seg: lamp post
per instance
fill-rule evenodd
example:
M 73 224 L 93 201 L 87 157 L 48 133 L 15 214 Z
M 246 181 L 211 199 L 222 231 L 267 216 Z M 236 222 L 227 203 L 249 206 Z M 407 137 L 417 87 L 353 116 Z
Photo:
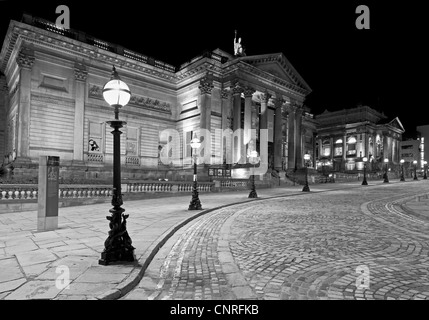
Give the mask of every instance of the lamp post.
M 415 160 L 413 161 L 414 167 L 414 179 L 412 180 L 418 180 L 416 172 L 417 162 L 417 160 Z
M 403 159 L 400 160 L 401 168 L 401 174 L 400 181 L 405 181 L 404 174 L 404 164 L 405 160 Z
M 98 264 L 105 265 L 115 261 L 135 261 L 134 248 L 131 244 L 132 241 L 126 229 L 126 220 L 129 215 L 122 214 L 125 210 L 120 206 L 123 204 L 121 190 L 121 175 L 120 152 L 120 136 L 122 132 L 119 130 L 127 122 L 119 120 L 119 109 L 124 106 L 129 102 L 131 95 L 129 88 L 119 77 L 114 66 L 113 68 L 111 80 L 105 84 L 102 91 L 104 99 L 110 106 L 114 107 L 115 119 L 107 122 L 114 130 L 111 132 L 113 135 L 113 192 L 111 204 L 114 206 L 109 211 L 112 216 L 105 216 L 109 222 L 110 230 L 104 244 L 105 246 L 104 250 L 101 254 L 101 258 Z
M 191 148 L 193 149 L 194 163 L 193 187 L 192 193 L 192 197 L 188 210 L 202 210 L 202 208 L 198 193 L 197 174 L 197 150 L 201 147 L 201 143 L 199 139 L 195 133 L 193 138 L 190 143 Z
M 249 162 L 254 165 L 254 171 L 252 175 L 251 191 L 250 192 L 248 198 L 258 198 L 255 185 L 255 166 L 260 160 L 258 154 L 259 153 L 255 150 L 254 150 L 250 152 L 249 158 Z
M 423 179 L 427 179 L 427 161 L 426 160 L 422 163 L 424 163 L 424 174 Z
M 368 185 L 366 178 L 366 166 L 368 159 L 369 158 L 365 157 L 363 158 L 364 166 L 364 176 L 363 180 L 362 185 Z
M 385 166 L 385 170 L 384 179 L 383 183 L 389 183 L 388 176 L 388 161 L 389 161 L 386 157 L 384 160 Z
M 310 192 L 310 189 L 308 183 L 308 164 L 310 159 L 310 155 L 309 154 L 305 154 L 304 156 L 305 164 L 305 184 L 302 190 L 304 192 Z

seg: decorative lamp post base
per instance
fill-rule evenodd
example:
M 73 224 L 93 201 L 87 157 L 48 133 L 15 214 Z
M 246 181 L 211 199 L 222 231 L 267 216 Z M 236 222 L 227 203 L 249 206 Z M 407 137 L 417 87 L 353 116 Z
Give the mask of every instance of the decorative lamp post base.
M 413 180 L 418 180 L 417 175 L 416 177 L 415 175 Z
M 249 194 L 248 197 L 249 198 L 258 198 L 258 196 L 256 190 L 252 188 L 252 189 Z
M 192 193 L 192 197 L 188 210 L 202 210 L 202 208 L 201 201 L 200 201 L 197 189 L 197 183 L 198 182 L 194 181 L 193 191 Z
M 400 180 L 401 182 L 405 181 L 405 178 L 402 176 Z
M 129 215 L 124 215 L 123 213 L 125 210 L 119 207 L 114 207 L 116 208 L 111 209 L 112 216 L 105 216 L 110 221 L 109 225 L 111 229 L 108 234 L 109 235 L 104 244 L 105 248 L 101 255 L 101 259 L 99 259 L 99 265 L 107 265 L 112 262 L 120 262 L 124 261 L 131 262 L 135 261 L 136 259 L 134 252 L 135 248 L 131 245 L 132 241 L 126 229 L 126 220 Z
M 363 180 L 362 185 L 368 185 L 367 180 Z
M 383 183 L 389 183 L 388 177 L 386 172 L 384 175 L 384 178 Z
M 310 192 L 310 189 L 308 184 L 304 185 L 304 186 L 302 190 L 304 192 Z

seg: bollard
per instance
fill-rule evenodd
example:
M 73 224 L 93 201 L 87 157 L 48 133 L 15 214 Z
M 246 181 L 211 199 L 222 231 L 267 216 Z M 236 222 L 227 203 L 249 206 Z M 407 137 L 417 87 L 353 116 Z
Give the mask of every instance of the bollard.
M 59 173 L 59 157 L 55 156 L 40 156 L 39 161 L 38 198 L 38 218 L 37 231 L 44 231 L 53 230 L 58 228 L 58 217 Z

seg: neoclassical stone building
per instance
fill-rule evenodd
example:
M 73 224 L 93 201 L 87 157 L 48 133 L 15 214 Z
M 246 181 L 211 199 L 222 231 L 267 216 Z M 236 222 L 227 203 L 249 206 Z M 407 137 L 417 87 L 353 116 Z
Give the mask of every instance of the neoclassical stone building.
M 400 164 L 400 141 L 402 141 L 402 135 L 405 131 L 399 119 L 397 118 L 387 121 L 387 117 L 383 114 L 367 106 L 359 106 L 359 107 L 332 112 L 326 111 L 316 117 L 318 133 L 316 144 L 316 149 L 317 167 L 327 166 L 336 171 L 351 171 L 363 169 L 363 157 L 367 157 L 369 162 L 369 169 L 383 169 L 384 159 L 388 158 L 390 167 Z
M 34 174 L 40 155 L 60 156 L 62 176 L 80 179 L 92 179 L 110 176 L 113 154 L 111 129 L 105 122 L 113 118 L 113 109 L 102 99 L 102 87 L 109 80 L 113 64 L 132 92 L 131 100 L 120 112 L 120 118 L 126 122 L 121 139 L 122 175 L 124 179 L 133 179 L 183 176 L 191 166 L 191 150 L 189 143 L 196 132 L 205 143 L 199 153 L 205 165 L 200 167 L 202 175 L 207 175 L 209 167 L 229 166 L 233 177 L 245 177 L 248 171 L 246 163 L 249 146 L 256 147 L 259 152 L 262 146 L 260 129 L 268 129 L 268 153 L 261 152 L 262 161 L 268 162 L 269 170 L 283 171 L 304 166 L 303 154 L 309 152 L 314 163 L 314 140 L 316 128 L 313 117 L 303 103 L 311 89 L 282 53 L 251 56 L 239 55 L 235 56 L 218 49 L 203 54 L 177 67 L 91 36 L 79 31 L 59 29 L 52 22 L 25 15 L 21 22 L 11 21 L 0 54 L 0 125 L 0 152 L 5 162 L 14 161 L 14 174 Z M 160 162 L 160 155 L 173 156 L 170 163 Z M 174 130 L 178 135 L 161 133 L 166 129 Z M 211 132 L 211 137 L 200 133 L 202 128 Z M 251 135 L 247 129 L 256 129 L 256 136 Z M 216 130 L 223 133 L 218 140 L 215 135 Z

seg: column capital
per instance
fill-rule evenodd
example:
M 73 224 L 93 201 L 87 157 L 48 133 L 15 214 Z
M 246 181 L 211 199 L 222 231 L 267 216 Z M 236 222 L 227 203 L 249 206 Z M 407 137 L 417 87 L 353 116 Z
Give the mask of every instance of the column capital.
M 221 98 L 224 99 L 228 99 L 230 95 L 230 90 L 226 89 L 222 89 L 221 92 Z
M 81 81 L 86 81 L 88 73 L 84 64 L 79 63 L 75 63 L 74 74 L 76 80 Z
M 22 47 L 17 56 L 16 61 L 19 67 L 29 69 L 31 70 L 35 60 L 34 51 L 31 49 L 27 47 Z
M 213 84 L 213 80 L 210 77 L 206 76 L 200 80 L 199 88 L 201 92 L 201 94 L 211 94 L 212 90 L 214 86 Z
M 295 113 L 297 109 L 298 108 L 294 105 L 292 104 L 288 104 L 290 105 L 287 105 L 287 112 L 290 113 Z
M 264 92 L 259 95 L 259 97 L 261 101 L 261 103 L 268 103 L 269 99 L 271 98 L 271 94 L 270 94 L 266 91 Z
M 244 97 L 247 98 L 252 97 L 254 92 L 256 92 L 254 91 L 256 90 L 251 87 L 246 86 L 244 89 L 243 94 L 244 92 Z
M 276 109 L 279 108 L 281 108 L 285 102 L 285 100 L 280 96 L 273 98 L 273 101 Z
M 233 86 L 231 90 L 232 90 L 232 94 L 235 95 L 240 94 L 241 96 L 241 94 L 244 90 L 242 85 L 238 82 L 236 82 Z

